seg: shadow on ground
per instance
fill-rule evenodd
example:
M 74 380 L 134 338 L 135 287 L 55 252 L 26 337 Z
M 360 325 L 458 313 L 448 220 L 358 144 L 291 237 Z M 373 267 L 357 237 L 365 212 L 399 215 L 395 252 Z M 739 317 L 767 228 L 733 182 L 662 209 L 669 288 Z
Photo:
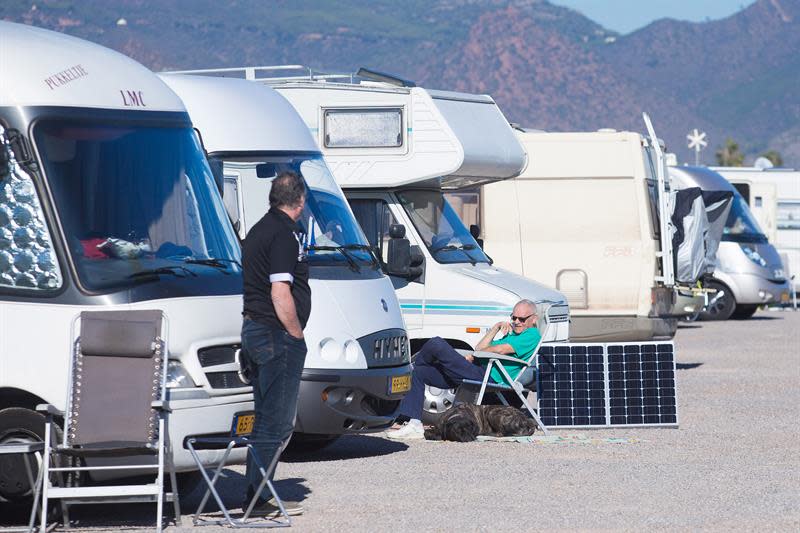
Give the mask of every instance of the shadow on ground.
M 676 363 L 676 369 L 679 370 L 689 370 L 697 368 L 703 365 L 705 363 Z
M 409 445 L 374 436 L 362 435 L 345 435 L 324 448 L 312 451 L 285 452 L 281 458 L 281 462 L 293 463 L 327 461 L 331 461 L 383 456 L 407 450 Z
M 702 328 L 702 325 L 698 324 L 690 323 L 680 323 L 677 325 L 677 329 L 698 329 Z

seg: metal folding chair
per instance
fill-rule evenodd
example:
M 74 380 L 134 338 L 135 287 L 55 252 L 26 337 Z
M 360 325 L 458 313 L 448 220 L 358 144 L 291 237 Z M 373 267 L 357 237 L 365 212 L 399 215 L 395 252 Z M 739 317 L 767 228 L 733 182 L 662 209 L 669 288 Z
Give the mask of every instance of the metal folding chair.
M 536 411 L 528 400 L 528 396 L 533 390 L 529 388 L 530 383 L 535 383 L 536 360 L 539 350 L 543 343 L 541 340 L 534 350 L 527 358 L 523 359 L 505 355 L 482 351 L 469 352 L 476 359 L 486 361 L 486 369 L 482 381 L 463 379 L 461 384 L 468 387 L 481 387 L 474 404 L 481 405 L 487 391 L 493 392 L 504 406 L 509 404 L 503 393 L 509 392 L 514 393 L 545 435 L 549 433 Z M 503 363 L 523 367 L 513 380 Z M 491 378 L 492 368 L 496 368 L 506 381 L 502 383 L 496 382 Z M 544 339 L 547 325 L 545 324 L 541 330 L 542 339 Z M 534 378 L 528 382 L 523 382 L 525 375 Z
M 266 469 L 253 448 L 253 444 L 249 437 L 249 431 L 242 431 L 242 426 L 252 428 L 252 423 L 245 423 L 255 416 L 252 412 L 237 413 L 234 419 L 229 437 L 192 437 L 187 439 L 185 443 L 196 463 L 207 486 L 206 491 L 193 518 L 193 525 L 213 525 L 226 524 L 233 528 L 258 528 L 291 527 L 291 520 L 270 478 L 276 467 L 280 454 L 286 443 L 276 451 Z M 228 457 L 233 449 L 246 447 L 259 469 L 262 480 L 243 515 L 238 518 L 232 518 L 215 485 L 221 477 L 225 477 L 223 470 L 227 464 Z M 268 488 L 280 511 L 280 517 L 261 517 L 255 518 L 250 515 L 264 489 Z M 216 466 L 205 467 L 197 451 L 202 449 L 225 449 L 224 454 Z M 200 519 L 208 500 L 212 495 L 224 517 L 220 519 Z
M 41 463 L 42 454 L 44 450 L 44 442 L 9 442 L 0 444 L 0 455 L 21 455 L 23 463 L 27 474 L 28 480 L 33 490 L 32 501 L 32 506 L 29 521 L 27 527 L 4 527 L 0 528 L 0 532 L 6 533 L 17 532 L 32 532 L 34 529 L 42 482 L 43 470 Z M 31 464 L 31 455 L 35 458 L 37 463 L 35 471 Z
M 176 522 L 180 519 L 176 476 L 166 444 L 166 408 L 163 402 L 165 397 L 167 349 L 165 339 L 167 335 L 165 318 L 161 311 L 86 311 L 79 316 L 80 336 L 76 336 L 73 323 L 74 342 L 69 377 L 66 413 L 59 412 L 53 405 L 43 404 L 36 408 L 47 416 L 44 445 L 41 530 L 46 531 L 47 511 L 50 499 L 61 500 L 65 527 L 70 528 L 68 508 L 74 504 L 153 502 L 157 505 L 157 532 L 162 530 L 163 501 L 170 498 L 175 505 Z M 142 484 L 78 486 L 77 479 L 82 474 L 117 471 L 123 477 L 138 472 L 156 471 L 156 481 Z M 64 418 L 63 442 L 54 446 L 50 443 L 55 416 Z M 164 495 L 164 473 L 166 460 L 170 463 L 172 494 Z M 51 473 L 67 476 L 67 482 L 60 486 L 54 486 L 50 479 Z M 112 459 L 114 464 L 103 466 L 86 466 L 87 462 Z

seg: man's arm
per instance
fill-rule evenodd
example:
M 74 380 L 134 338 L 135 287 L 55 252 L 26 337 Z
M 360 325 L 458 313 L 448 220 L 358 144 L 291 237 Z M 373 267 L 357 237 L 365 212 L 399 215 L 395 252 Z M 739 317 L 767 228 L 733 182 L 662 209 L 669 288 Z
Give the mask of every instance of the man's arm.
M 506 322 L 498 322 L 488 330 L 486 334 L 476 346 L 476 351 L 483 351 L 507 355 L 515 354 L 513 347 L 509 344 L 505 343 L 492 346 L 490 344 L 496 335 L 501 331 L 503 335 L 507 335 L 511 330 L 510 324 Z M 474 362 L 474 357 L 469 354 L 466 358 L 469 362 Z
M 271 297 L 275 310 L 278 319 L 290 335 L 296 338 L 303 338 L 303 331 L 298 318 L 294 301 L 291 292 L 291 286 L 290 282 L 284 281 L 276 281 L 271 284 Z

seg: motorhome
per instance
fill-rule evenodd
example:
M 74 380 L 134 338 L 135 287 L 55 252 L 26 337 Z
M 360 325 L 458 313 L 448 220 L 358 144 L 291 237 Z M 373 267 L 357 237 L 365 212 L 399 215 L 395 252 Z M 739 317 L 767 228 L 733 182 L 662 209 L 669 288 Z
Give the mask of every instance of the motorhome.
M 181 100 L 151 71 L 121 54 L 80 39 L 24 25 L 0 22 L 0 177 L 0 443 L 42 439 L 45 419 L 35 411 L 37 404 L 48 403 L 65 410 L 73 323 L 83 310 L 161 309 L 168 322 L 170 434 L 177 470 L 197 468 L 182 443 L 187 436 L 229 433 L 234 414 L 252 405 L 252 394 L 227 384 L 235 369 L 208 364 L 221 353 L 234 353 L 240 343 L 242 283 L 239 246 L 197 136 Z M 0 497 L 6 500 L 25 498 L 30 489 L 23 462 L 5 461 L 0 468 Z M 203 451 L 205 460 L 217 460 L 218 452 Z
M 645 137 L 637 133 L 602 130 L 595 132 L 552 133 L 537 131 L 518 131 L 518 136 L 528 154 L 528 163 L 521 175 L 512 180 L 484 185 L 478 199 L 485 251 L 500 267 L 553 285 L 567 295 L 572 315 L 571 338 L 578 341 L 641 340 L 672 337 L 676 330 L 674 305 L 675 285 L 671 238 L 668 226 L 668 191 L 661 178 L 666 171 L 655 134 Z
M 731 191 L 734 195 L 718 252 L 718 266 L 709 285 L 717 291 L 713 304 L 700 317 L 711 320 L 725 320 L 729 318 L 750 318 L 761 305 L 789 304 L 789 286 L 780 256 L 774 246 L 770 243 L 749 209 L 747 203 L 735 187 L 717 172 L 705 167 L 670 166 L 670 180 L 681 187 L 697 187 L 712 191 Z
M 269 208 L 268 197 L 271 183 L 278 173 L 292 171 L 302 175 L 308 187 L 306 206 L 300 222 L 306 236 L 312 294 L 312 311 L 305 333 L 308 350 L 300 387 L 296 431 L 303 440 L 324 444 L 345 433 L 383 430 L 394 421 L 401 398 L 410 386 L 410 350 L 400 309 L 393 288 L 357 223 L 340 188 L 336 183 L 307 127 L 292 106 L 271 88 L 242 80 L 183 74 L 161 75 L 162 79 L 183 99 L 195 127 L 199 130 L 212 165 L 221 167 L 224 181 L 224 204 L 242 240 Z
M 800 290 L 800 171 L 788 168 L 728 167 L 711 167 L 717 172 L 730 181 L 733 186 L 737 188 L 760 223 L 770 241 L 787 260 L 784 265 L 788 275 L 794 275 L 793 286 L 794 291 Z
M 507 319 L 515 302 L 524 297 L 538 304 L 546 341 L 566 341 L 569 337 L 569 308 L 563 294 L 534 281 L 495 267 L 444 197 L 443 190 L 455 190 L 516 176 L 525 165 L 525 154 L 504 116 L 489 96 L 427 90 L 390 76 L 362 71 L 360 76 L 283 75 L 286 67 L 251 68 L 217 71 L 218 75 L 237 76 L 272 86 L 294 106 L 311 132 L 337 182 L 341 185 L 361 228 L 379 256 L 396 290 L 414 353 L 430 337 L 440 336 L 458 348 L 473 348 L 492 324 Z M 453 399 L 448 391 L 436 391 L 426 401 L 426 408 L 436 412 L 448 408 Z

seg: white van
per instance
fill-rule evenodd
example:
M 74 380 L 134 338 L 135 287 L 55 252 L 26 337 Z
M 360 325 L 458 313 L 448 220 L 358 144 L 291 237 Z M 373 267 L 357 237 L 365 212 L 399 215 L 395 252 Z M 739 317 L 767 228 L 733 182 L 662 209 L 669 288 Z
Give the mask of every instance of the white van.
M 568 296 L 572 315 L 571 338 L 577 341 L 637 341 L 673 337 L 677 321 L 673 318 L 674 280 L 671 238 L 664 239 L 662 210 L 669 214 L 666 189 L 659 192 L 659 173 L 664 174 L 665 168 L 657 143 L 636 133 L 603 130 L 595 132 L 552 133 L 521 130 L 518 135 L 528 154 L 528 164 L 520 176 L 512 180 L 485 185 L 480 193 L 481 223 L 486 253 L 504 268 L 551 284 Z
M 788 260 L 784 266 L 790 275 L 794 275 L 794 291 L 800 290 L 800 171 L 788 168 L 724 167 L 711 168 L 726 178 L 742 195 L 764 230 L 769 240 L 776 248 L 780 254 L 784 254 Z
M 196 468 L 182 441 L 188 436 L 229 432 L 234 414 L 252 405 L 252 394 L 239 388 L 230 388 L 228 379 L 237 377 L 235 367 L 207 364 L 219 354 L 234 354 L 240 341 L 242 281 L 239 246 L 197 136 L 181 100 L 151 71 L 119 53 L 63 34 L 0 21 L 0 307 L 0 442 L 42 439 L 45 419 L 34 411 L 37 404 L 48 403 L 64 410 L 74 320 L 84 310 L 161 309 L 168 320 L 170 436 L 178 470 Z M 13 501 L 30 493 L 22 462 L 4 460 L 0 468 L 0 498 Z M 203 458 L 216 459 L 217 451 L 203 451 Z
M 279 172 L 292 171 L 302 174 L 308 187 L 306 208 L 300 221 L 306 232 L 312 294 L 312 310 L 305 332 L 308 352 L 301 380 L 296 429 L 308 441 L 324 444 L 344 433 L 379 431 L 392 424 L 403 395 L 410 386 L 410 353 L 402 315 L 391 284 L 357 224 L 342 192 L 331 174 L 306 126 L 292 106 L 271 88 L 241 80 L 205 76 L 174 74 L 161 77 L 182 99 L 201 134 L 210 159 L 221 166 L 224 174 L 224 203 L 241 238 L 269 210 L 268 198 L 271 181 Z

